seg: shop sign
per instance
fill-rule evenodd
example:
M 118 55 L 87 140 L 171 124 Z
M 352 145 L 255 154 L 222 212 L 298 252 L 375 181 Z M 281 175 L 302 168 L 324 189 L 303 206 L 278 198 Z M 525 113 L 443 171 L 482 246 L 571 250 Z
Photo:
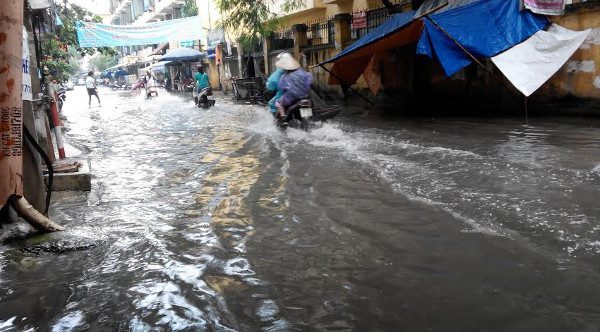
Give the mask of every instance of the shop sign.
M 213 29 L 208 31 L 207 36 L 207 47 L 212 48 L 222 42 L 225 42 L 225 34 L 223 29 Z
M 365 11 L 362 11 L 354 13 L 352 15 L 351 29 L 362 29 L 367 28 L 367 15 Z
M 563 15 L 565 6 L 565 0 L 522 0 L 523 7 L 533 12 L 538 14 L 549 15 Z

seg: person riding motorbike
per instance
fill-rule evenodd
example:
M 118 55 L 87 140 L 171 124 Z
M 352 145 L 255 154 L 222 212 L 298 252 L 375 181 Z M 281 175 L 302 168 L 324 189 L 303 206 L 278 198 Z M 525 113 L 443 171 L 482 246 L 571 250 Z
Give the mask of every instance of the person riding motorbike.
M 154 77 L 151 71 L 147 69 L 146 73 L 143 78 L 144 82 L 144 85 L 146 93 L 147 98 L 149 98 L 153 96 L 158 96 L 158 94 L 156 90 L 156 85 Z
M 202 92 L 205 89 L 210 89 L 209 79 L 208 75 L 204 71 L 204 67 L 200 64 L 197 68 L 197 72 L 194 76 L 194 96 L 197 103 L 206 102 L 207 98 L 207 95 L 209 95 L 209 91 Z
M 275 65 L 279 68 L 285 71 L 279 80 L 278 89 L 284 92 L 279 99 L 275 102 L 279 119 L 284 119 L 286 115 L 286 109 L 301 99 L 305 99 L 309 98 L 313 78 L 311 74 L 302 69 L 300 64 L 288 53 L 282 53 Z
M 277 91 L 273 98 L 270 99 L 268 103 L 269 109 L 273 116 L 277 115 L 276 101 L 283 95 L 284 91 L 278 89 L 278 84 L 281 77 L 285 72 L 285 70 L 279 68 L 271 74 L 268 78 L 266 84 L 266 89 L 269 91 Z M 282 53 L 277 56 L 277 60 L 281 57 L 283 53 Z

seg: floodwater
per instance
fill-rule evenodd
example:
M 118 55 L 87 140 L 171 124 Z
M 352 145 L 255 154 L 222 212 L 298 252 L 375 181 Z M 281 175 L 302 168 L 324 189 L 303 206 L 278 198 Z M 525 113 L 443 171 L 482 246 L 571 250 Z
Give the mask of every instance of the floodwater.
M 64 113 L 68 118 L 68 139 L 92 161 L 93 189 L 90 193 L 55 198 L 50 217 L 67 227 L 69 231 L 0 246 L 0 331 L 22 330 L 57 331 L 83 330 L 286 331 L 313 330 L 362 331 L 600 331 L 600 123 L 599 119 L 548 118 L 525 120 L 512 119 L 388 118 L 374 111 L 352 107 L 334 121 L 312 128 L 308 134 L 291 129 L 285 134 L 274 127 L 267 112 L 258 106 L 238 105 L 222 99 L 210 110 L 198 110 L 188 99 L 163 93 L 153 100 L 101 89 L 103 108 L 88 108 L 84 90 L 79 88 L 69 93 Z

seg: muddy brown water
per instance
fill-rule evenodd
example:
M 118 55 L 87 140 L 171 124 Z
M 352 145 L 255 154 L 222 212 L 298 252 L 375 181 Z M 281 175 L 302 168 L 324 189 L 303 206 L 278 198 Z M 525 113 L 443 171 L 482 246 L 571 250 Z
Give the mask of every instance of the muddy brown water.
M 281 133 L 263 108 L 219 100 L 215 108 L 199 111 L 184 97 L 164 94 L 148 101 L 137 95 L 100 90 L 104 107 L 88 109 L 84 89 L 69 92 L 64 112 L 68 119 L 68 139 L 92 161 L 93 189 L 89 194 L 63 195 L 54 200 L 50 217 L 69 228 L 68 232 L 0 246 L 0 331 L 163 330 L 254 331 L 338 330 L 347 331 L 596 331 L 600 329 L 600 123 L 597 119 L 539 118 L 526 122 L 520 119 L 384 118 L 376 112 L 349 108 L 336 120 L 314 128 L 308 133 L 292 130 Z

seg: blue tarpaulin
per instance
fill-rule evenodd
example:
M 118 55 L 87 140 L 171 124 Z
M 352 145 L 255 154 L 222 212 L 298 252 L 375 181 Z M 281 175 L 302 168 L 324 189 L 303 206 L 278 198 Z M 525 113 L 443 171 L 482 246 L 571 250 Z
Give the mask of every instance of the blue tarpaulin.
M 408 12 L 396 13 L 383 23 L 352 44 L 352 45 L 345 49 L 334 57 L 323 63 L 333 62 L 341 58 L 357 51 L 362 48 L 380 40 L 402 29 L 413 21 L 414 11 Z
M 549 20 L 544 16 L 537 15 L 530 12 L 519 10 L 519 0 L 481 0 L 437 14 L 431 15 L 431 19 L 437 23 L 464 47 L 476 57 L 492 57 L 522 42 L 538 31 L 544 28 L 549 24 Z M 471 63 L 470 58 L 450 39 L 441 31 L 425 18 L 425 26 L 417 47 L 417 53 L 427 55 L 431 58 L 435 55 L 442 65 L 447 75 L 450 76 Z
M 440 13 L 475 2 L 480 0 L 425 0 L 415 13 L 415 18 L 421 17 L 425 14 L 434 12 L 436 13 Z
M 328 79 L 330 84 L 343 84 L 348 85 L 354 84 L 366 68 L 374 54 L 382 54 L 391 50 L 417 41 L 420 36 L 423 25 L 421 21 L 412 19 L 414 12 L 405 12 L 396 14 L 391 17 L 381 25 L 372 30 L 349 47 L 333 58 L 324 63 L 335 62 L 331 69 L 332 74 Z
M 120 69 L 116 71 L 113 74 L 114 77 L 120 77 L 127 76 L 128 74 L 128 72 L 122 69 Z

